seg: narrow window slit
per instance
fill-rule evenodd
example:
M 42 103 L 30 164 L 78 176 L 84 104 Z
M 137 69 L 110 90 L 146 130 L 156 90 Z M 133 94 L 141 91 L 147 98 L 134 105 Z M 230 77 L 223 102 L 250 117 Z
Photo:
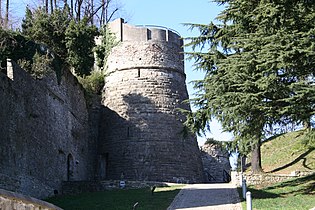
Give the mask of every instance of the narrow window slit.
M 130 127 L 127 127 L 127 137 L 130 137 Z

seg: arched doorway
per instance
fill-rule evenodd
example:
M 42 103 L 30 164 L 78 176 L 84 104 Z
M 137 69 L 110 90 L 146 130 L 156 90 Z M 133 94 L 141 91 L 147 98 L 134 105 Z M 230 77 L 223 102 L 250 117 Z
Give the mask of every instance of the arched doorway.
M 100 173 L 99 175 L 101 180 L 106 179 L 107 177 L 108 164 L 108 160 L 109 154 L 107 153 L 103 154 L 101 154 L 99 158 L 99 167 Z
M 72 154 L 69 153 L 67 157 L 67 181 L 71 181 L 73 178 L 73 168 L 74 170 L 73 166 L 74 168 L 73 163 L 73 158 Z

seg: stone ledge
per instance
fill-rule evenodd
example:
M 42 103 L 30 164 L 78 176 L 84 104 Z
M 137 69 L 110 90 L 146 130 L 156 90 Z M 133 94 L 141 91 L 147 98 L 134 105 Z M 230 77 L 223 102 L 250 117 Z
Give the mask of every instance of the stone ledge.
M 35 198 L 21 194 L 1 189 L 0 190 L 0 209 L 15 209 L 14 206 L 21 206 L 26 207 L 23 209 L 35 210 L 39 209 L 46 210 L 62 210 L 62 209 L 52 204 Z

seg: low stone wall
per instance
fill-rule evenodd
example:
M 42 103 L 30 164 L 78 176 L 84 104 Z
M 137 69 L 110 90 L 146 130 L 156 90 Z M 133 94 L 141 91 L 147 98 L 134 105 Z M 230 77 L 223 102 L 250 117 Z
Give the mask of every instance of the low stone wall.
M 0 190 L 0 209 L 3 210 L 14 210 L 12 209 L 21 210 L 62 210 L 62 209 L 52 204 L 27 196 L 25 196 L 21 194 L 8 191 L 1 189 Z
M 73 181 L 65 182 L 63 183 L 62 192 L 64 194 L 78 194 L 84 192 L 89 192 L 102 191 L 107 190 L 124 188 L 125 189 L 132 189 L 145 188 L 155 186 L 160 186 L 158 187 L 165 186 L 179 185 L 181 184 L 173 183 L 162 182 L 146 181 L 128 181 L 122 182 L 118 180 L 107 180 L 105 181 Z
M 289 175 L 281 175 L 263 174 L 251 174 L 253 175 L 244 174 L 244 178 L 245 178 L 247 184 L 250 185 L 256 185 L 267 184 L 271 184 L 279 182 L 284 182 L 282 181 L 288 180 L 293 178 L 297 178 L 299 176 Z
M 283 182 L 283 181 L 291 179 L 309 175 L 315 173 L 314 171 L 308 171 L 303 172 L 299 171 L 300 172 L 296 172 L 289 174 L 251 174 L 243 173 L 243 176 L 246 181 L 246 184 L 249 185 L 273 184 L 274 183 Z M 233 171 L 231 176 L 232 178 L 232 183 L 236 184 L 238 186 L 242 185 L 241 184 L 241 173 Z

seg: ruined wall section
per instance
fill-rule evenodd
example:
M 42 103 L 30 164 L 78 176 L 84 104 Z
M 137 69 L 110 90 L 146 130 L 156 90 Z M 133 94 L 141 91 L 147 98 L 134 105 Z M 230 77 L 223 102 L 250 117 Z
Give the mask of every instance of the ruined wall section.
M 68 180 L 88 180 L 93 178 L 95 158 L 93 156 L 96 144 L 90 137 L 90 132 L 88 120 L 88 113 L 82 87 L 74 76 L 69 72 L 64 72 L 59 85 L 54 73 L 40 80 L 35 80 L 26 72 L 14 63 L 9 61 L 8 64 L 7 75 L 0 73 L 0 181 L 0 188 L 18 192 L 33 196 L 39 198 L 50 196 L 61 191 L 61 182 Z
M 231 172 L 231 168 L 229 160 L 229 155 L 227 151 L 225 149 L 218 145 L 209 143 L 205 143 L 201 148 L 202 158 L 206 180 L 208 182 L 219 183 L 223 182 L 227 182 Z
M 185 138 L 182 133 L 184 117 L 176 108 L 182 108 L 189 109 L 189 106 L 182 103 L 188 96 L 185 81 L 182 41 L 178 35 L 171 31 L 163 29 L 136 27 L 124 24 L 120 18 L 112 23 L 111 28 L 121 42 L 112 51 L 107 61 L 107 65 L 103 98 L 103 104 L 106 108 L 104 114 L 102 134 L 100 142 L 101 153 L 104 157 L 105 164 L 104 178 L 115 179 L 142 180 L 180 182 L 202 182 L 202 170 L 200 154 L 195 137 L 189 136 Z

